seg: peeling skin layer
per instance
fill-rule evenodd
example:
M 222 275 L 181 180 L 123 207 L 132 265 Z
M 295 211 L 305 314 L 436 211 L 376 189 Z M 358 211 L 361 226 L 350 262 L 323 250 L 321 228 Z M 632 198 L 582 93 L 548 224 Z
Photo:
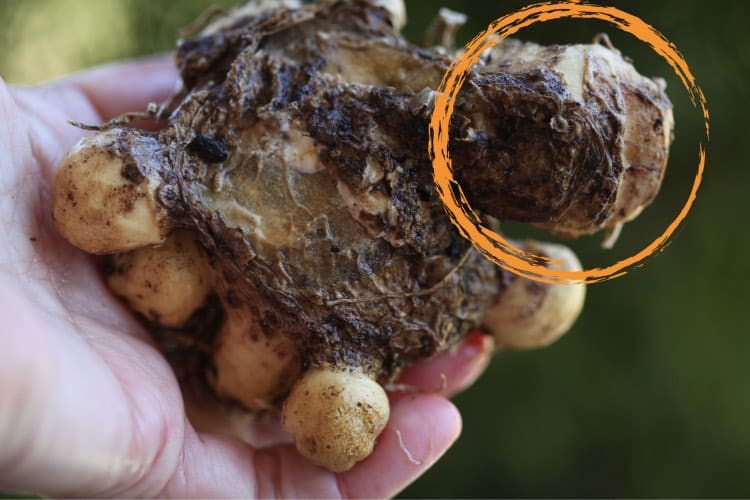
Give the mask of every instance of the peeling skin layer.
M 184 84 L 168 127 L 157 134 L 166 167 L 159 196 L 179 225 L 195 228 L 221 273 L 218 293 L 229 307 L 249 305 L 265 331 L 290 336 L 301 349 L 303 366 L 354 366 L 385 381 L 401 368 L 453 345 L 477 324 L 503 285 L 503 274 L 474 251 L 454 230 L 435 192 L 426 146 L 432 94 L 449 62 L 447 57 L 408 45 L 392 28 L 386 11 L 367 2 L 321 3 L 294 9 L 282 6 L 219 22 L 223 29 L 209 28 L 200 36 L 180 42 L 177 58 Z M 621 116 L 608 112 L 606 100 L 591 113 L 569 94 L 562 74 L 551 69 L 560 49 L 552 49 L 538 67 L 513 73 L 501 72 L 503 61 L 478 66 L 466 82 L 452 122 L 454 169 L 475 207 L 496 218 L 529 221 L 569 234 L 587 233 L 613 223 L 618 183 L 623 174 Z M 289 141 L 300 145 L 299 154 L 288 154 Z M 623 206 L 624 219 L 633 207 Z

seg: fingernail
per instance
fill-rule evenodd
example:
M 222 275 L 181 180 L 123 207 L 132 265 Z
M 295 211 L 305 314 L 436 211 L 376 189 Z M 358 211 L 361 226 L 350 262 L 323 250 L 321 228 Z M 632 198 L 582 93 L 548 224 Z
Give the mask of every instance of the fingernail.
M 493 351 L 494 347 L 494 341 L 492 337 L 477 330 L 470 334 L 467 338 L 459 351 L 459 355 L 467 359 L 471 359 Z

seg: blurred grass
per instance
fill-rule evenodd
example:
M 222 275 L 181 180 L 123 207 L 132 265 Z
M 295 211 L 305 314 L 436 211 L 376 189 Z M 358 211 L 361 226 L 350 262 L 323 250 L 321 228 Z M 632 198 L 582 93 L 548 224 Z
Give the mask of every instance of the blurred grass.
M 750 34 L 746 26 L 750 9 L 744 2 L 620 1 L 611 3 L 655 25 L 684 53 L 708 99 L 712 120 L 706 175 L 694 209 L 666 251 L 621 279 L 589 287 L 586 309 L 571 333 L 556 345 L 542 351 L 501 353 L 478 384 L 455 400 L 465 418 L 462 438 L 437 466 L 402 495 L 408 497 L 750 497 L 750 420 L 750 329 L 746 323 L 749 269 L 746 195 L 750 184 L 746 116 L 750 108 Z M 232 3 L 203 0 L 0 0 L 0 18 L 6 21 L 0 36 L 0 73 L 8 82 L 33 83 L 103 62 L 171 50 L 176 31 L 209 5 Z M 545 43 L 589 41 L 596 32 L 607 30 L 616 46 L 632 57 L 642 74 L 666 76 L 678 126 L 669 169 L 660 197 L 637 221 L 626 226 L 618 248 L 608 253 L 599 249 L 597 236 L 572 243 L 587 266 L 606 265 L 641 248 L 660 233 L 685 200 L 694 175 L 702 124 L 683 89 L 664 63 L 633 38 L 592 21 L 555 21 L 524 30 L 521 37 Z M 470 14 L 470 23 L 459 33 L 463 43 L 499 16 L 528 3 L 516 0 L 489 3 L 477 0 L 407 0 L 410 16 L 407 35 L 417 42 L 440 4 Z M 524 234 L 525 228 L 509 224 L 510 233 Z

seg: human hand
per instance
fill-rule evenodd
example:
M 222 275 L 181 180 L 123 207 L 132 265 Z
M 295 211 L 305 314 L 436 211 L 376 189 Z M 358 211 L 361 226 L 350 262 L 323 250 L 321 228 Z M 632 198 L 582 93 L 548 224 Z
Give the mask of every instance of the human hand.
M 453 354 L 443 354 L 404 373 L 400 382 L 426 390 L 422 394 L 391 394 L 391 418 L 372 455 L 346 473 L 336 475 L 307 462 L 288 443 L 257 450 L 239 439 L 202 432 L 186 418 L 185 403 L 172 371 L 144 329 L 106 289 L 93 258 L 68 245 L 57 233 L 51 220 L 51 188 L 57 163 L 84 132 L 67 124 L 68 118 L 85 123 L 100 123 L 127 111 L 145 109 L 148 102 L 164 100 L 173 91 L 177 76 L 171 59 L 159 58 L 99 68 L 38 87 L 20 88 L 0 84 L 0 228 L 3 232 L 0 263 L 0 488 L 57 496 L 91 496 L 392 497 L 431 466 L 457 438 L 461 419 L 447 397 L 466 387 L 483 371 L 492 350 L 491 341 L 476 333 Z

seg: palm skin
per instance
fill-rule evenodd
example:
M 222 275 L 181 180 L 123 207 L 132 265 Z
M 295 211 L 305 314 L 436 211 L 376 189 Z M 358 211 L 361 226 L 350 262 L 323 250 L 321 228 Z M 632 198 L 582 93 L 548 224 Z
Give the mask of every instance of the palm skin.
M 401 381 L 427 390 L 425 394 L 391 395 L 392 416 L 372 455 L 349 472 L 336 475 L 308 463 L 287 443 L 258 450 L 237 439 L 200 432 L 188 421 L 180 389 L 172 371 L 142 327 L 103 284 L 95 259 L 70 246 L 57 234 L 50 214 L 54 171 L 62 156 L 84 133 L 67 123 L 67 119 L 97 124 L 127 111 L 144 109 L 148 102 L 163 100 L 173 91 L 177 76 L 168 57 L 99 68 L 38 87 L 21 88 L 0 84 L 0 228 L 4 231 L 0 248 L 0 455 L 0 490 L 28 491 L 49 495 L 103 496 L 392 497 L 434 464 L 460 433 L 460 416 L 446 397 L 468 386 L 483 371 L 493 346 L 481 336 L 472 336 L 455 353 L 442 355 L 405 373 Z M 443 374 L 446 381 L 440 394 L 434 394 Z

